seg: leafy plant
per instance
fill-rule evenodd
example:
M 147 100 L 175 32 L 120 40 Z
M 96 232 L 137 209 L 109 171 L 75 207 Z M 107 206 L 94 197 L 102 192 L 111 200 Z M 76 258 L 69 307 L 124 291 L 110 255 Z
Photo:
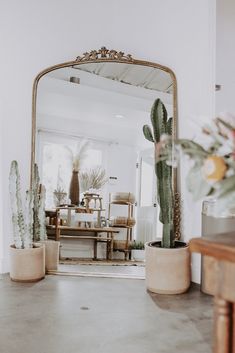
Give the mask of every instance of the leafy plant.
M 130 246 L 131 249 L 136 250 L 143 250 L 145 249 L 145 245 L 144 242 L 138 241 L 133 241 Z
M 188 156 L 193 163 L 187 175 L 187 184 L 188 190 L 192 193 L 194 200 L 198 200 L 206 196 L 212 196 L 220 201 L 218 204 L 218 211 L 221 212 L 235 206 L 235 117 L 229 116 L 232 122 L 227 122 L 226 119 L 216 118 L 211 125 L 202 126 L 202 132 L 205 137 L 205 142 L 209 141 L 206 148 L 193 141 L 185 139 L 178 139 L 174 140 L 169 136 L 162 137 L 161 145 L 158 145 L 158 154 L 157 159 L 172 165 L 172 153 L 169 153 L 169 149 L 174 150 L 174 154 L 179 161 L 180 155 L 179 151 Z
M 167 165 L 166 160 L 159 160 L 155 157 L 155 172 L 157 180 L 157 195 L 158 201 L 160 208 L 160 212 L 159 219 L 163 226 L 163 233 L 161 246 L 165 248 L 169 248 L 174 247 L 173 220 L 173 200 L 172 177 L 172 166 Z M 152 107 L 151 114 L 152 131 L 149 125 L 143 125 L 143 132 L 146 139 L 154 144 L 155 150 L 155 156 L 157 157 L 158 153 L 157 149 L 161 140 L 161 135 L 172 135 L 172 118 L 168 118 L 166 109 L 164 105 L 160 99 L 156 99 Z

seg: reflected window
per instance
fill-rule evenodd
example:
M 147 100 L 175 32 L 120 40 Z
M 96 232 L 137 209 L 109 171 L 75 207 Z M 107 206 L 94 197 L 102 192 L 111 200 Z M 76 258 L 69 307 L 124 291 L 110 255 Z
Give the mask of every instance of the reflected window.
M 70 150 L 75 150 L 77 141 L 68 140 L 66 144 L 58 142 L 50 142 L 45 139 L 41 143 L 41 159 L 42 159 L 40 175 L 42 176 L 42 182 L 46 188 L 46 208 L 50 208 L 54 206 L 54 191 L 59 188 L 64 190 L 68 195 L 69 188 L 72 172 L 72 166 L 71 155 Z M 92 145 L 87 151 L 85 160 L 82 165 L 81 171 L 95 167 L 98 165 L 102 165 L 103 154 L 100 148 Z
M 141 179 L 140 200 L 140 205 L 141 207 L 145 207 L 152 206 L 154 202 L 153 200 L 154 192 L 154 180 L 153 165 L 143 159 L 141 159 Z

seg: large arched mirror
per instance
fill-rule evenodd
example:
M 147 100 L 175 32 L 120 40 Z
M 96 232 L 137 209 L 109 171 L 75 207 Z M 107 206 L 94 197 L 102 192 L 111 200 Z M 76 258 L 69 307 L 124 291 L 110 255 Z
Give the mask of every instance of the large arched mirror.
M 134 241 L 143 243 L 154 239 L 161 231 L 161 225 L 158 219 L 158 207 L 156 199 L 153 145 L 144 139 L 142 128 L 144 124 L 149 123 L 151 107 L 156 98 L 160 98 L 166 106 L 169 116 L 173 116 L 173 133 L 176 137 L 177 115 L 177 91 L 175 74 L 169 68 L 155 63 L 133 59 L 130 55 L 104 48 L 87 53 L 73 61 L 56 65 L 45 70 L 36 77 L 33 90 L 32 139 L 32 165 L 37 162 L 42 182 L 46 188 L 46 197 L 47 227 L 49 236 L 60 238 L 61 244 L 61 258 L 88 258 L 131 261 L 130 244 Z M 176 171 L 172 180 L 174 190 L 176 193 Z M 60 229 L 55 231 L 55 221 Z M 110 233 L 104 230 L 113 229 Z

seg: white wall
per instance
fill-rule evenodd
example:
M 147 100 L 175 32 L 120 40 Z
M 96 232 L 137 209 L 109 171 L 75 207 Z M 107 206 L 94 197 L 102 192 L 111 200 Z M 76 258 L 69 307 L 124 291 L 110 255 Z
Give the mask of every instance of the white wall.
M 16 158 L 20 164 L 23 184 L 27 185 L 29 178 L 31 111 L 31 92 L 33 80 L 38 72 L 48 66 L 74 58 L 85 51 L 105 45 L 110 48 L 119 49 L 132 54 L 136 58 L 145 59 L 167 65 L 175 71 L 178 80 L 179 124 L 182 136 L 188 136 L 187 121 L 192 114 L 213 116 L 213 91 L 214 79 L 213 75 L 214 59 L 213 47 L 214 39 L 214 0 L 164 0 L 128 0 L 111 1 L 107 0 L 94 1 L 68 0 L 20 0 L 9 0 L 1 3 L 1 17 L 0 21 L 1 43 L 1 61 L 0 70 L 2 87 L 1 92 L 3 103 L 2 115 L 4 119 L 4 129 L 3 184 L 4 220 L 4 251 L 6 256 L 11 234 L 11 229 L 9 217 L 8 184 L 8 173 L 10 161 Z M 199 208 L 193 205 L 188 198 L 185 202 L 185 210 L 190 209 L 191 215 L 186 213 L 184 230 L 187 240 L 193 235 L 200 235 L 200 215 Z M 185 196 L 185 186 L 182 180 L 183 196 Z M 197 270 L 193 275 L 195 279 L 198 274 Z
M 216 113 L 225 112 L 229 112 L 235 115 L 235 101 L 234 97 L 235 87 L 235 48 L 234 44 L 235 28 L 235 2 L 232 0 L 217 0 L 216 29 L 216 83 L 221 85 L 222 89 L 216 92 Z

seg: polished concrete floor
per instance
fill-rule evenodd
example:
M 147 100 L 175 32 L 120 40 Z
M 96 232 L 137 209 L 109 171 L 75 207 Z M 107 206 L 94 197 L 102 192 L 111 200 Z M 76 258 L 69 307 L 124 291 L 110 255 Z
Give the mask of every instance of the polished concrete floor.
M 48 276 L 41 282 L 34 284 L 22 284 L 11 282 L 6 275 L 0 278 L 0 353 L 173 353 L 211 353 L 212 309 L 212 300 L 208 296 L 201 294 L 197 287 L 193 286 L 189 293 L 175 296 L 151 295 L 145 291 L 145 281 L 133 279 L 119 279 L 55 276 Z

